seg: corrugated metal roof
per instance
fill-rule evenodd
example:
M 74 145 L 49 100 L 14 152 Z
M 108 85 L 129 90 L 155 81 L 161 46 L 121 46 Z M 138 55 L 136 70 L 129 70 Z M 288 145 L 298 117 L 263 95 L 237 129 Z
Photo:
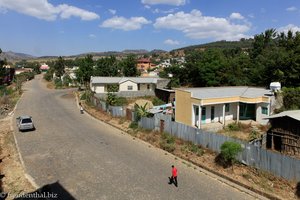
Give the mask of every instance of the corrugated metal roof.
M 263 88 L 255 88 L 244 86 L 238 86 L 236 87 L 216 87 L 196 88 L 180 88 L 184 90 L 191 92 L 192 97 L 201 99 L 218 98 L 233 97 L 238 96 L 243 97 L 254 98 L 268 95 L 272 95 L 271 94 L 270 90 L 267 90 Z
M 284 117 L 289 117 L 294 119 L 300 121 L 300 110 L 288 110 L 290 111 L 285 111 L 271 116 L 264 118 L 266 119 L 270 119 Z
M 156 84 L 158 80 L 164 80 L 166 79 L 151 77 L 91 77 L 91 83 L 101 83 L 105 84 L 118 83 L 122 83 L 127 81 L 131 81 L 137 83 L 152 83 Z

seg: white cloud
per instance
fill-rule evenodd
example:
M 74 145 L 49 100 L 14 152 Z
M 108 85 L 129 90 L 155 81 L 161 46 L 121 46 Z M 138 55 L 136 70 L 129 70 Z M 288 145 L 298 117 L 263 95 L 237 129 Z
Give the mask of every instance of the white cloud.
M 236 19 L 241 20 L 245 18 L 239 13 L 233 13 L 230 15 L 230 19 Z
M 201 39 L 210 38 L 218 40 L 238 40 L 241 38 L 247 38 L 248 36 L 244 34 L 249 31 L 251 25 L 247 24 L 235 24 L 231 22 L 225 18 L 220 18 L 207 16 L 203 16 L 199 10 L 192 10 L 190 13 L 178 12 L 174 14 L 170 14 L 166 16 L 157 18 L 155 24 L 154 22 L 154 27 L 158 29 L 171 29 L 181 31 L 188 37 L 194 39 Z
M 6 9 L 11 10 L 27 15 L 35 17 L 39 19 L 50 21 L 56 20 L 58 16 L 59 17 L 63 19 L 66 19 L 72 17 L 72 16 L 81 18 L 81 20 L 92 20 L 100 18 L 96 13 L 84 10 L 83 9 L 72 6 L 66 4 L 62 4 L 55 6 L 48 2 L 48 0 L 0 0 L 0 8 L 2 9 Z
M 184 5 L 186 4 L 186 0 L 141 0 L 141 3 L 151 5 L 163 4 L 168 5 L 179 6 Z
M 91 20 L 98 19 L 99 17 L 96 13 L 90 12 L 73 6 L 65 5 L 67 4 L 62 4 L 57 7 L 60 11 L 60 17 L 63 19 L 67 19 L 73 16 L 81 18 L 83 20 Z
M 151 6 L 147 5 L 143 6 L 147 9 L 151 9 Z
M 180 44 L 179 41 L 174 40 L 170 39 L 168 39 L 164 41 L 164 44 L 171 45 L 179 45 Z
M 92 34 L 88 34 L 90 35 L 88 37 L 92 39 L 96 38 L 96 35 Z
M 143 17 L 135 17 L 127 18 L 115 16 L 115 17 L 105 20 L 100 27 L 117 29 L 126 30 L 124 31 L 136 30 L 141 29 L 142 25 L 145 25 L 150 23 L 152 22 L 148 20 Z
M 255 18 L 254 14 L 249 14 L 248 17 L 251 18 Z
M 157 8 L 152 11 L 152 12 L 156 14 L 157 13 L 161 13 L 165 14 L 174 13 L 178 8 L 171 9 L 167 10 L 161 10 Z
M 286 11 L 288 11 L 293 12 L 291 11 L 295 11 L 299 10 L 295 7 L 293 6 L 286 9 Z
M 286 33 L 290 30 L 295 33 L 296 32 L 298 32 L 296 31 L 300 32 L 300 27 L 297 26 L 293 24 L 288 24 L 287 26 L 281 27 L 277 29 L 278 34 L 279 33 L 283 32 Z
M 117 14 L 116 13 L 116 10 L 112 9 L 109 9 L 109 12 L 113 15 Z

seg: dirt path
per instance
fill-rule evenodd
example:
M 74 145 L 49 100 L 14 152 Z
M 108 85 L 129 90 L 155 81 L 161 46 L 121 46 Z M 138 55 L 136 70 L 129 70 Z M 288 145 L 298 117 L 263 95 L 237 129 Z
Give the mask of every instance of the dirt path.
M 2 162 L 0 162 L 0 169 L 1 175 L 5 175 L 2 179 L 2 191 L 9 194 L 6 199 L 14 199 L 15 196 L 26 193 L 31 192 L 35 189 L 25 176 L 25 172 L 21 163 L 18 152 L 16 148 L 13 132 L 11 129 L 11 125 L 12 115 L 0 120 L 0 159 L 2 159 Z M 0 199 L 3 194 L 4 193 L 0 193 Z

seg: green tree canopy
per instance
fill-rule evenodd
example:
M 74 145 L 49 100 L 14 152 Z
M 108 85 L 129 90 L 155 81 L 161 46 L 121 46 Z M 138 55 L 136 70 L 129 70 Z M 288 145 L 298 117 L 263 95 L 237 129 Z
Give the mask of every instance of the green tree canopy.
M 125 59 L 120 62 L 120 66 L 122 67 L 122 71 L 124 76 L 133 77 L 138 76 L 140 75 L 139 71 L 138 71 L 136 66 L 137 64 L 136 59 L 134 55 L 128 55 Z
M 87 86 L 90 81 L 91 76 L 93 76 L 93 71 L 94 73 L 93 66 L 94 68 L 94 63 L 92 55 L 88 55 L 84 58 L 81 58 L 76 60 L 77 64 L 79 67 L 77 71 L 76 70 L 76 75 L 78 82 L 79 82 L 86 85 Z

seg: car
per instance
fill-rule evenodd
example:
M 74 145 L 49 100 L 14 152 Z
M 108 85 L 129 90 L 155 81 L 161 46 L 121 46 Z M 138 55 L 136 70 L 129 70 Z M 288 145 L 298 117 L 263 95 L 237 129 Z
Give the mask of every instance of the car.
M 35 130 L 35 127 L 31 116 L 23 115 L 25 116 L 21 116 L 17 118 L 17 124 L 19 131 Z

